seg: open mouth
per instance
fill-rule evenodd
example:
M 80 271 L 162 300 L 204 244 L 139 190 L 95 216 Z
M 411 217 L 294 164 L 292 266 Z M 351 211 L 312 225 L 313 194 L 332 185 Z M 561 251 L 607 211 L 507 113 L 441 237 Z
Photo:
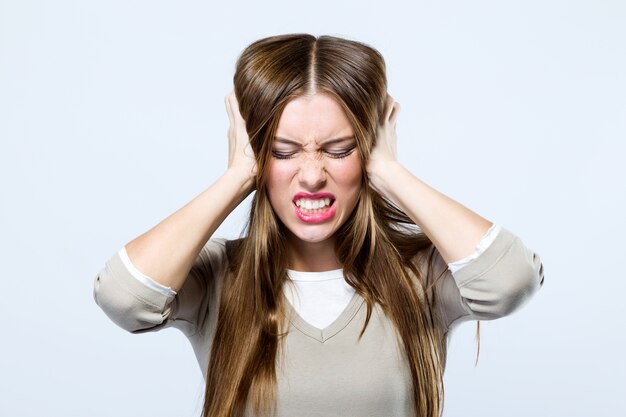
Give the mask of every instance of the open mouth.
M 320 213 L 328 211 L 335 201 L 335 199 L 330 197 L 326 197 L 322 198 L 316 199 L 305 198 L 301 198 L 297 199 L 293 202 L 295 206 L 299 208 L 299 210 L 306 214 L 313 214 Z
M 309 223 L 318 223 L 327 221 L 334 217 L 336 210 L 336 199 L 334 195 L 330 193 L 318 193 L 314 194 L 302 193 L 297 193 L 292 201 L 295 210 L 295 214 L 303 221 Z

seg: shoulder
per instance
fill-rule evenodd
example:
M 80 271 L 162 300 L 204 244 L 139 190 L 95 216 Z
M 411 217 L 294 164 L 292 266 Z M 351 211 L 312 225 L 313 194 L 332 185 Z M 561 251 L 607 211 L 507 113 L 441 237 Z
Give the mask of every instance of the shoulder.
M 230 239 L 219 237 L 212 237 L 207 242 L 202 249 L 199 256 L 198 261 L 204 264 L 205 269 L 212 271 L 212 275 L 217 276 L 221 276 L 225 274 L 230 270 L 232 271 L 239 263 L 239 255 L 242 244 L 246 238 Z
M 241 239 L 232 240 L 221 237 L 211 237 L 203 247 L 200 253 L 199 259 L 213 270 L 226 267 L 230 262 L 231 259 L 236 252 L 240 244 Z

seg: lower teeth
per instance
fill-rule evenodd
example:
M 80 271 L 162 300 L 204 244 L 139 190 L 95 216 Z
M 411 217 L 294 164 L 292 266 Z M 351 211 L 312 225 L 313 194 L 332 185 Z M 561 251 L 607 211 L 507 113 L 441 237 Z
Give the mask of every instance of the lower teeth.
M 323 212 L 328 210 L 329 206 L 324 206 L 324 207 L 316 209 L 307 209 L 303 207 L 300 207 L 300 210 L 305 213 L 311 213 L 313 214 Z

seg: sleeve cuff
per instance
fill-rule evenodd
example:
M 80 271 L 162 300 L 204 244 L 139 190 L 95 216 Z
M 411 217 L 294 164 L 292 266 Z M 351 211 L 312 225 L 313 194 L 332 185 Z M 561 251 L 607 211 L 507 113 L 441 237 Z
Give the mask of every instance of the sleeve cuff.
M 456 272 L 476 259 L 490 246 L 495 239 L 499 233 L 501 229 L 500 225 L 494 223 L 486 233 L 478 244 L 474 249 L 474 253 L 462 259 L 448 264 L 448 268 L 452 273 Z
M 125 266 L 134 278 L 135 278 L 147 287 L 159 292 L 168 297 L 174 297 L 177 293 L 170 288 L 161 284 L 157 282 L 153 279 L 144 274 L 135 267 L 132 263 L 130 259 L 124 245 L 118 252 L 120 258 Z
M 537 253 L 525 246 L 521 239 L 506 228 L 502 228 L 498 236 L 479 258 L 452 275 L 460 292 L 461 297 L 468 310 L 469 316 L 474 319 L 487 320 L 502 317 L 511 313 L 527 302 L 531 297 L 543 285 L 543 266 L 540 258 Z

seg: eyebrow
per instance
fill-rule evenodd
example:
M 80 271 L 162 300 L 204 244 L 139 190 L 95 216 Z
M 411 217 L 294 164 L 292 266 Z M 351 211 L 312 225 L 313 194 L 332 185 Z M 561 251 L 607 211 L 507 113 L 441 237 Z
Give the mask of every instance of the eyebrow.
M 325 145 L 327 145 L 334 144 L 342 142 L 353 139 L 355 139 L 354 135 L 349 136 L 337 138 L 336 138 L 324 141 L 320 144 Z M 296 141 L 276 136 L 276 138 L 275 136 L 276 141 L 288 144 L 296 145 L 298 146 L 302 145 L 301 143 Z

